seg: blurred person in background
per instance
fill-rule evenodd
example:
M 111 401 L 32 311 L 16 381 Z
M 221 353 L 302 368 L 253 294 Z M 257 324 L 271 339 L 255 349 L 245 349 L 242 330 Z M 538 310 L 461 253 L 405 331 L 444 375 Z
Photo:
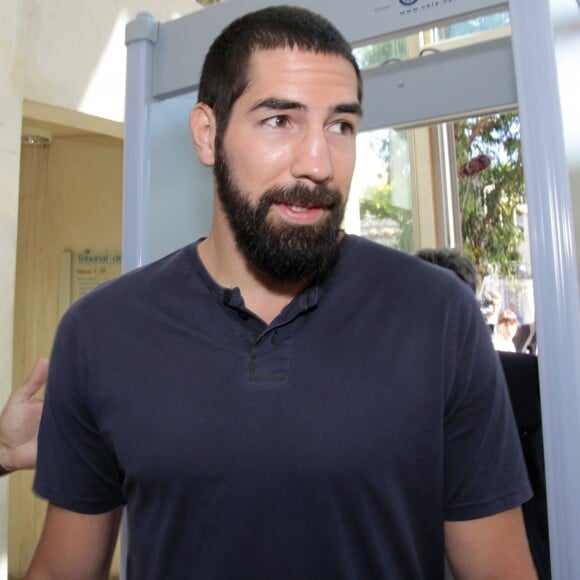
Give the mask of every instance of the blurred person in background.
M 518 330 L 519 324 L 516 314 L 510 309 L 507 309 L 500 312 L 492 337 L 492 339 L 495 349 L 499 351 L 512 352 L 517 352 L 513 340 Z

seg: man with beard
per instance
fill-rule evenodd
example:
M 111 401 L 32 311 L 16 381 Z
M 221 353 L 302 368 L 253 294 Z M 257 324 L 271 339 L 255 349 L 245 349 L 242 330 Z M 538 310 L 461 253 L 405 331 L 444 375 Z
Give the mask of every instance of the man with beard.
M 272 6 L 234 20 L 211 45 L 202 70 L 198 103 L 191 113 L 191 132 L 200 161 L 215 169 L 214 216 L 208 237 L 88 294 L 70 309 L 60 326 L 53 353 L 39 445 L 36 492 L 50 501 L 45 527 L 27 578 L 105 578 L 123 505 L 127 505 L 128 531 L 128 579 L 302 580 L 442 578 L 445 549 L 455 572 L 462 578 L 534 578 L 519 505 L 531 495 L 505 386 L 474 298 L 463 285 L 413 257 L 343 234 L 339 229 L 353 171 L 362 96 L 360 74 L 347 42 L 328 21 L 304 9 Z

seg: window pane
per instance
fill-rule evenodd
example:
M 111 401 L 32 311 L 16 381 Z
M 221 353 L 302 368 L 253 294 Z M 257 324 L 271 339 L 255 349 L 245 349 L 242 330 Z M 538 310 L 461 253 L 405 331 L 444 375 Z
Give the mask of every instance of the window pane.
M 385 128 L 359 134 L 357 138 L 357 162 L 353 179 L 345 223 L 346 232 L 359 234 L 380 243 L 408 251 L 413 251 L 413 188 L 412 184 L 409 139 L 409 131 L 397 131 Z
M 467 21 L 455 23 L 447 26 L 436 28 L 436 39 L 442 40 L 475 34 L 509 25 L 509 13 L 508 11 L 475 18 Z
M 356 48 L 352 51 L 356 61 L 361 69 L 369 68 L 383 64 L 391 60 L 401 60 L 407 58 L 407 39 L 403 37 L 380 42 L 373 44 Z
M 496 335 L 498 317 L 502 311 L 509 310 L 515 312 L 519 325 L 519 332 L 513 340 L 515 349 L 530 352 L 535 350 L 535 317 L 524 177 L 520 146 L 519 118 L 516 112 L 463 119 L 455 124 L 458 171 L 458 187 L 464 252 L 474 261 L 482 279 L 482 283 L 479 294 L 483 313 L 490 325 L 495 327 Z

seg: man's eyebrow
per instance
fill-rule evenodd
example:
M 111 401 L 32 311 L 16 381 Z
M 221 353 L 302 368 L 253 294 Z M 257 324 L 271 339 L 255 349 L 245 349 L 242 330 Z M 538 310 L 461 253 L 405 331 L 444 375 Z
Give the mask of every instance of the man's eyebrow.
M 336 113 L 344 113 L 353 114 L 362 117 L 363 113 L 362 106 L 357 101 L 353 103 L 349 103 L 341 104 L 331 107 L 331 112 Z
M 267 109 L 278 110 L 290 110 L 295 109 L 302 110 L 306 110 L 307 108 L 304 104 L 294 101 L 280 98 L 276 98 L 272 97 L 260 101 L 254 105 L 251 109 L 251 111 L 255 111 L 263 108 Z
M 309 108 L 304 104 L 296 101 L 280 98 L 271 97 L 260 101 L 251 108 L 251 111 L 255 111 L 260 109 L 283 110 L 306 110 Z M 329 109 L 332 114 L 341 113 L 353 114 L 361 117 L 363 113 L 361 105 L 357 102 L 347 103 L 331 106 Z

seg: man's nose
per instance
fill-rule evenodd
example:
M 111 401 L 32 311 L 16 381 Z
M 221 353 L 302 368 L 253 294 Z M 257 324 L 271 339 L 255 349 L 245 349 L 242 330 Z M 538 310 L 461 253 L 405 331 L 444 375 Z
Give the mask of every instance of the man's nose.
M 332 180 L 334 176 L 334 172 L 332 156 L 328 138 L 323 129 L 315 130 L 310 128 L 298 141 L 296 145 L 293 158 L 292 171 L 293 175 L 296 179 L 309 180 L 317 184 L 325 184 Z

